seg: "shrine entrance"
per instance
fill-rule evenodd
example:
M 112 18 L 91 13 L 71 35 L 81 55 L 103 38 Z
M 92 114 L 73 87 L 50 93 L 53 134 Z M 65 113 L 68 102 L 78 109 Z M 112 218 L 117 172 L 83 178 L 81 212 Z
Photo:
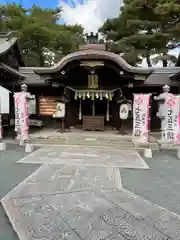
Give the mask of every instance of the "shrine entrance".
M 58 85 L 60 95 L 63 91 L 66 101 L 65 128 L 75 127 L 74 128 L 80 127 L 85 130 L 99 130 L 103 131 L 107 125 L 112 129 L 120 130 L 121 124 L 121 120 L 119 115 L 120 111 L 120 104 L 127 104 L 132 105 L 134 86 L 137 84 L 142 84 L 149 73 L 149 71 L 133 67 L 127 64 L 122 58 L 115 54 L 105 51 L 84 50 L 69 55 L 60 61 L 54 68 L 41 71 L 38 70 L 38 74 L 45 75 L 52 78 L 49 82 L 52 84 Z M 132 129 L 132 119 L 130 119 L 131 127 Z M 130 108 L 132 111 L 132 106 Z
M 97 116 L 106 116 L 107 110 L 107 100 L 105 99 L 101 100 L 97 99 L 94 100 L 94 102 L 90 99 L 85 99 L 87 100 L 82 100 L 82 115 L 87 115 L 91 116 L 92 115 L 93 117 L 93 112 L 94 110 L 94 115 Z M 93 103 L 95 108 L 93 111 Z
M 119 89 L 107 90 L 97 90 L 93 89 L 85 90 L 80 90 L 69 88 L 71 92 L 71 98 L 68 111 L 71 114 L 68 119 L 70 120 L 70 125 L 74 127 L 78 126 L 84 130 L 100 130 L 102 131 L 108 129 L 112 130 L 117 128 L 117 123 L 120 121 L 118 111 L 119 107 L 116 98 L 118 94 Z

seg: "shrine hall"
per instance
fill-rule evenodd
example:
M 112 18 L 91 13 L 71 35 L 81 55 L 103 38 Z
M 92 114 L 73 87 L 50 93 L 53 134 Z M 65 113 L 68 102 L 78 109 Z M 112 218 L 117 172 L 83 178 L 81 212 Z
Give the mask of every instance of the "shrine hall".
M 179 93 L 180 67 L 152 68 L 135 67 L 128 64 L 120 55 L 113 53 L 107 48 L 105 44 L 97 44 L 97 35 L 91 34 L 87 36 L 87 44 L 80 46 L 78 51 L 69 54 L 64 57 L 52 67 L 33 67 L 25 66 L 18 39 L 9 33 L 0 33 L 0 85 L 11 91 L 10 112 L 9 116 L 3 116 L 3 121 L 12 123 L 14 118 L 13 93 L 19 91 L 22 84 L 26 84 L 29 92 L 35 96 L 33 104 L 31 106 L 30 117 L 30 125 L 38 125 L 37 122 L 42 123 L 38 126 L 47 126 L 53 123 L 57 105 L 60 102 L 65 103 L 65 110 L 64 123 L 66 129 L 76 128 L 86 130 L 98 130 L 103 131 L 107 129 L 120 129 L 121 125 L 121 120 L 119 116 L 119 111 L 121 104 L 127 103 L 129 107 L 129 112 L 128 117 L 125 123 L 127 128 L 132 128 L 133 93 L 149 93 L 153 96 L 161 93 L 163 85 L 170 85 L 172 93 Z M 159 121 L 156 116 L 157 109 L 157 105 L 152 96 L 151 104 L 151 129 L 159 128 Z

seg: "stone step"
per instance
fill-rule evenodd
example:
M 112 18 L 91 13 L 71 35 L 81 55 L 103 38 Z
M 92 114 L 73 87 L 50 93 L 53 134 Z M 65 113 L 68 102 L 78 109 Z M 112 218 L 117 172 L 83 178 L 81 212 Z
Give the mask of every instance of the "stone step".
M 113 144 L 108 144 L 97 142 L 93 144 L 89 143 L 81 142 L 64 142 L 56 140 L 34 140 L 32 143 L 36 145 L 77 145 L 93 147 L 111 148 L 126 149 L 132 149 L 143 150 L 145 148 L 149 147 L 153 150 L 159 150 L 158 145 L 155 143 L 150 143 L 148 147 L 148 145 L 143 145 L 130 143 L 128 142 L 124 142 Z
M 52 138 L 48 139 L 42 139 L 44 138 L 40 139 L 30 139 L 29 143 L 32 144 L 41 146 L 42 145 L 76 145 L 94 147 L 108 148 L 125 149 L 133 149 L 142 150 L 145 148 L 149 147 L 153 150 L 159 150 L 159 148 L 158 143 L 154 142 L 155 143 L 143 144 L 139 144 L 128 141 L 123 141 L 119 139 L 118 139 L 111 141 L 111 139 L 107 140 L 94 140 L 89 138 L 88 140 L 81 140 L 66 138 L 55 138 L 57 139 Z M 11 140 L 7 141 L 7 140 L 4 142 L 9 143 L 19 144 L 19 141 L 17 140 Z
M 94 141 L 96 142 L 78 141 L 71 141 L 49 140 L 35 140 L 31 141 L 32 143 L 37 144 L 49 144 L 54 145 L 52 144 L 57 145 L 77 145 L 90 146 L 94 146 L 111 147 L 115 147 L 117 148 L 122 147 L 133 148 L 133 143 L 127 142 L 115 142 L 117 143 L 106 142 Z

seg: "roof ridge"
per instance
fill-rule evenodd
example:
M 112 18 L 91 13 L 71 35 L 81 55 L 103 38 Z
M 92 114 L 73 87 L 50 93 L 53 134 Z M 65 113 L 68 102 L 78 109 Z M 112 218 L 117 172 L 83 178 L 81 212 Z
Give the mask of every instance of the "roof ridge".
M 0 32 L 0 38 L 11 38 L 16 37 L 18 36 L 13 36 L 14 33 L 18 33 L 18 31 L 11 31 L 7 32 Z

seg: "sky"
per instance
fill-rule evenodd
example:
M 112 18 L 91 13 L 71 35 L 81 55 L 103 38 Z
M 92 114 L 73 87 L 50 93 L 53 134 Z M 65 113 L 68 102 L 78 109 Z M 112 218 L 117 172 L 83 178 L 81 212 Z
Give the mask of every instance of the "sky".
M 62 17 L 66 23 L 72 24 L 75 23 L 81 24 L 84 28 L 86 32 L 96 32 L 100 26 L 102 26 L 103 22 L 108 18 L 112 18 L 118 16 L 120 11 L 120 6 L 122 6 L 122 0 L 73 0 L 69 0 L 69 2 L 73 2 L 73 3 L 75 7 L 71 9 L 71 5 L 66 3 L 66 1 L 60 1 L 60 5 L 62 6 L 63 10 Z
M 106 19 L 118 16 L 120 8 L 122 4 L 123 0 L 68 0 L 15 0 L 0 0 L 1 3 L 9 2 L 22 3 L 22 5 L 28 8 L 34 4 L 40 5 L 41 7 L 48 8 L 59 6 L 62 6 L 63 10 L 62 14 L 62 18 L 61 22 L 64 22 L 68 24 L 73 24 L 77 23 L 82 25 L 87 33 L 92 32 L 90 31 L 96 32 Z

